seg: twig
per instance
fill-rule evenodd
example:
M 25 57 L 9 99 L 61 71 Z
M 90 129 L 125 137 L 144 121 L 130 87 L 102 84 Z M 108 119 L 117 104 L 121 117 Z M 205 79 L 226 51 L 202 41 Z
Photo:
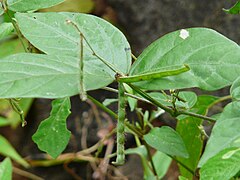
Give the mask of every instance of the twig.
M 16 167 L 13 167 L 13 171 L 14 173 L 27 178 L 29 179 L 36 180 L 44 180 L 44 179 L 40 177 L 29 172 L 23 170 Z

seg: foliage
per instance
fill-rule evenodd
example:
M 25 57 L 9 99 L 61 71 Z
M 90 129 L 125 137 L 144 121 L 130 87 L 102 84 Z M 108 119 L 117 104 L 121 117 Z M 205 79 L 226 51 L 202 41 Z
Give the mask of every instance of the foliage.
M 80 13 L 60 12 L 34 13 L 35 10 L 46 8 L 59 4 L 62 0 L 47 1 L 13 0 L 1 1 L 0 15 L 4 13 L 9 16 L 11 23 L 1 23 L 0 28 L 0 38 L 4 43 L 0 47 L 15 47 L 0 52 L 0 98 L 8 100 L 14 110 L 24 119 L 23 110 L 28 110 L 32 100 L 27 101 L 22 105 L 17 98 L 46 98 L 53 99 L 50 117 L 42 121 L 32 139 L 37 144 L 39 149 L 56 158 L 63 152 L 67 145 L 71 135 L 66 125 L 67 119 L 70 113 L 70 97 L 79 94 L 82 100 L 89 99 L 119 121 L 116 128 L 117 136 L 117 157 L 115 165 L 122 165 L 125 161 L 125 154 L 137 154 L 141 157 L 145 178 L 163 178 L 172 160 L 176 161 L 180 168 L 181 175 L 179 179 L 193 179 L 199 166 L 200 170 L 200 179 L 230 179 L 238 173 L 239 169 L 240 128 L 239 124 L 240 94 L 239 86 L 240 62 L 240 49 L 239 45 L 216 31 L 208 28 L 191 28 L 174 31 L 160 38 L 154 42 L 143 51 L 132 65 L 131 48 L 124 34 L 118 29 L 104 20 L 95 16 Z M 177 120 L 176 130 L 168 126 L 154 127 L 152 121 L 160 115 L 163 111 L 151 112 L 144 112 L 137 107 L 136 100 L 140 100 L 156 106 L 170 115 Z M 102 88 L 118 92 L 118 115 L 87 94 L 91 90 L 95 90 Z M 4 137 L 0 135 L 0 153 L 12 159 L 25 167 L 30 166 L 14 149 Z M 185 88 L 197 88 L 201 90 L 213 91 L 218 90 L 231 85 L 230 96 L 222 97 L 215 97 L 206 95 L 198 96 Z M 219 116 L 208 117 L 208 110 L 218 103 L 228 99 L 233 101 L 226 105 Z M 131 110 L 135 109 L 140 118 L 134 123 L 130 123 L 125 116 L 125 102 L 130 104 Z M 125 132 L 135 136 L 137 148 L 124 150 Z M 208 137 L 204 129 L 203 122 L 205 120 L 213 124 L 213 129 L 207 142 L 206 148 L 203 148 L 204 139 Z M 6 171 L 6 179 L 11 178 L 10 174 L 12 166 L 8 158 L 0 164 L 0 170 Z M 13 125 L 9 118 L 0 117 L 0 126 Z M 239 10 L 239 2 L 227 12 L 236 14 Z M 114 81 L 118 83 L 118 90 L 106 87 Z M 6 39 L 17 34 L 18 38 L 10 41 Z M 155 150 L 154 155 L 151 154 L 150 147 Z M 9 10 L 13 11 L 14 17 L 10 15 Z M 16 46 L 21 42 L 22 48 Z M 32 51 L 30 47 L 38 49 Z M 10 103 L 14 100 L 15 104 Z

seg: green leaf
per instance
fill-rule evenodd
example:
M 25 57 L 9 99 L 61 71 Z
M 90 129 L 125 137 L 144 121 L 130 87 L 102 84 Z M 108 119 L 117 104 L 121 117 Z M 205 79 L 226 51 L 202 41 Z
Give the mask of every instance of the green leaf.
M 233 99 L 236 100 L 240 100 L 240 77 L 234 81 L 230 89 L 230 93 Z
M 108 106 L 114 103 L 118 102 L 118 99 L 106 99 L 101 103 L 105 106 Z
M 166 154 L 173 156 L 180 156 L 186 158 L 189 156 L 184 143 L 180 135 L 175 131 L 171 128 L 167 126 L 164 126 L 160 128 L 153 128 L 148 134 L 144 135 L 144 138 L 147 143 L 148 144 L 152 147 Z
M 4 11 L 2 7 L 0 5 L 0 16 L 4 14 Z
M 96 82 L 107 81 L 109 85 L 115 78 L 115 73 L 95 56 L 88 45 L 89 44 L 96 54 L 106 61 L 107 63 L 112 65 L 117 71 L 125 74 L 129 71 L 131 63 L 131 53 L 130 46 L 121 31 L 106 21 L 102 19 L 92 15 L 77 13 L 65 13 L 17 13 L 15 17 L 19 25 L 19 27 L 24 36 L 36 47 L 47 54 L 62 55 L 74 56 L 80 58 L 80 33 L 78 29 L 80 30 L 86 39 L 83 42 L 84 46 L 83 49 L 83 58 L 85 66 L 90 66 L 91 68 L 84 70 L 91 74 L 98 75 L 99 79 L 88 79 L 85 81 L 91 80 L 94 85 Z M 110 77 L 105 80 L 106 74 Z M 72 23 L 66 23 L 70 21 Z
M 4 138 L 4 137 L 0 135 L 0 154 L 4 155 L 2 156 L 7 156 L 14 160 L 26 168 L 30 166 L 29 165 L 16 151 L 8 141 L 8 140 Z
M 188 178 L 181 176 L 180 177 L 179 175 L 178 180 L 188 180 Z
M 215 90 L 231 84 L 240 74 L 240 49 L 239 45 L 213 30 L 205 28 L 191 28 L 189 29 L 176 31 L 168 34 L 159 39 L 146 48 L 133 65 L 130 71 L 130 75 L 139 75 L 147 73 L 151 73 L 159 71 L 170 70 L 182 67 L 185 64 L 190 67 L 190 71 L 174 76 L 165 77 L 158 79 L 134 83 L 135 85 L 148 90 L 171 89 L 177 89 L 194 87 L 198 87 L 205 90 Z
M 240 122 L 239 124 L 240 118 L 240 110 L 239 112 L 240 106 L 240 102 L 236 101 L 229 104 L 225 107 L 219 119 L 217 119 L 216 123 L 213 128 L 211 135 L 207 143 L 206 148 L 203 154 L 198 165 L 200 167 L 204 165 L 207 161 L 209 159 L 214 156 L 219 152 L 224 149 L 232 147 L 240 147 L 240 130 L 239 132 L 240 126 Z
M 234 6 L 229 9 L 223 9 L 226 13 L 233 14 L 240 14 L 240 1 L 237 1 L 237 2 Z
M 78 63 L 79 59 L 74 57 L 67 56 L 61 55 L 61 56 L 24 53 L 23 53 L 13 55 L 0 59 L 0 73 L 1 77 L 0 82 L 0 98 L 28 97 L 56 98 L 59 98 L 76 95 L 79 91 L 79 82 L 80 84 L 79 75 L 79 67 Z M 104 72 L 101 68 L 93 67 L 90 63 L 85 64 L 85 69 L 84 73 L 86 90 L 91 90 L 100 88 L 108 85 L 114 79 L 106 71 Z
M 12 33 L 14 31 L 14 27 L 13 27 L 12 23 L 3 23 L 1 24 L 0 25 L 0 40 L 5 37 Z
M 149 166 L 149 163 L 147 159 L 148 159 L 147 150 L 145 146 L 141 145 L 141 146 L 134 148 L 130 148 L 126 150 L 125 149 L 125 154 L 136 154 L 140 156 L 144 172 L 144 179 L 148 179 L 154 177 L 155 177 Z
M 64 2 L 64 0 L 50 0 L 52 1 L 46 0 L 7 0 L 8 9 L 9 9 L 16 12 L 22 12 L 36 10 L 50 7 L 58 4 Z
M 197 100 L 197 96 L 194 92 L 182 91 L 181 93 L 180 91 L 178 96 L 182 99 L 186 101 L 187 102 L 179 101 L 177 98 L 176 105 L 178 107 L 179 107 L 187 109 L 191 108 L 195 104 Z M 161 103 L 166 106 L 172 106 L 171 100 L 171 96 L 156 92 L 151 92 L 153 93 L 149 93 L 149 95 Z
M 8 119 L 1 117 L 0 118 L 0 127 L 6 126 L 10 124 L 10 121 Z
M 52 110 L 49 118 L 41 122 L 36 133 L 32 136 L 33 141 L 37 144 L 39 149 L 45 152 L 46 152 L 54 158 L 58 157 L 66 147 L 69 141 L 71 134 L 71 132 L 67 129 L 66 124 L 66 120 L 67 118 L 70 113 L 70 109 L 71 107 L 69 98 L 64 98 L 62 99 L 57 99 L 52 102 Z
M 163 153 L 159 151 L 155 151 L 157 152 L 154 154 L 152 158 L 156 171 L 157 171 L 158 179 L 162 179 L 165 176 L 172 161 L 172 159 L 170 157 Z
M 1 163 L 0 164 L 0 179 L 3 180 L 12 180 L 12 167 L 11 160 L 9 158 L 5 158 L 3 162 Z
M 5 42 L 0 42 L 0 50 L 1 48 L 0 54 L 0 58 L 2 58 L 12 54 L 21 53 L 19 52 L 24 52 L 24 50 L 19 39 L 12 39 L 14 40 L 3 41 Z
M 240 148 L 227 148 L 220 152 L 216 155 L 211 158 L 204 164 L 200 170 L 200 180 L 210 180 L 208 179 L 216 180 L 220 180 L 218 179 L 224 180 L 228 180 L 230 179 L 240 171 Z
M 177 126 L 176 130 L 181 136 L 182 137 L 185 144 L 188 152 L 189 152 L 189 157 L 188 159 L 182 158 L 177 158 L 178 160 L 179 161 L 185 165 L 193 171 L 197 170 L 197 165 L 200 158 L 200 156 L 202 152 L 203 142 L 203 138 L 202 140 L 203 135 L 201 131 L 199 126 L 201 126 L 202 122 L 202 120 L 197 118 L 186 116 L 177 122 Z M 191 110 L 191 111 L 196 113 L 199 114 L 206 115 L 208 111 L 209 106 L 219 98 L 213 96 L 201 95 L 203 96 L 199 96 L 195 105 Z M 194 178 L 193 177 L 192 173 L 191 173 L 182 166 L 179 164 L 181 175 L 190 179 Z

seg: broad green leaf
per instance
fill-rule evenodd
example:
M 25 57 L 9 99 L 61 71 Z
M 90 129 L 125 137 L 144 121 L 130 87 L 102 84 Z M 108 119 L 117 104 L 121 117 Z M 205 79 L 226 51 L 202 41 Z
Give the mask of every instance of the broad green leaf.
M 230 179 L 240 171 L 240 148 L 227 148 L 217 154 L 211 158 L 204 164 L 200 170 L 200 180 L 210 180 L 208 179 L 215 180 L 228 180 Z
M 182 67 L 185 64 L 190 67 L 190 71 L 175 76 L 171 76 L 158 79 L 134 83 L 140 87 L 148 90 L 171 89 L 177 89 L 194 87 L 198 87 L 205 90 L 215 90 L 229 85 L 240 75 L 240 49 L 239 45 L 213 30 L 205 28 L 191 28 L 189 29 L 176 31 L 168 34 L 159 39 L 146 48 L 133 65 L 130 71 L 130 75 L 139 75 L 147 73 L 152 73 L 158 71 L 170 70 Z
M 36 10 L 50 7 L 58 4 L 64 2 L 64 0 L 7 0 L 8 9 L 9 9 L 16 12 L 22 12 Z
M 0 82 L 0 98 L 25 97 L 35 97 L 54 98 L 58 98 L 70 96 L 78 94 L 79 84 L 79 71 L 78 58 L 67 56 L 55 56 L 36 54 L 23 53 L 6 57 L 0 60 L 0 73 L 1 77 Z M 84 74 L 85 80 L 85 86 L 87 90 L 97 89 L 101 87 L 106 86 L 113 80 L 107 72 L 103 72 L 101 68 L 94 67 L 89 63 L 85 65 L 85 70 Z
M 238 0 L 236 4 L 232 7 L 229 9 L 223 9 L 224 11 L 230 14 L 240 14 L 240 1 Z
M 0 40 L 5 37 L 12 33 L 14 31 L 14 27 L 13 27 L 12 23 L 3 23 L 1 24 L 0 25 Z
M 179 107 L 187 109 L 191 108 L 196 102 L 197 100 L 197 95 L 193 92 L 181 91 L 183 92 L 179 92 L 179 95 L 178 95 L 181 99 L 187 101 L 185 102 L 178 100 L 176 102 L 176 106 Z M 161 103 L 167 106 L 172 106 L 171 100 L 171 96 L 165 95 L 161 93 L 155 92 L 151 92 L 153 93 L 149 93 L 149 95 Z
M 234 81 L 230 89 L 230 93 L 233 99 L 236 100 L 240 100 L 240 77 Z
M 23 166 L 27 168 L 28 166 L 29 168 L 29 165 L 16 151 L 8 141 L 8 140 L 4 138 L 4 137 L 0 135 L 0 154 L 4 155 L 2 156 L 7 156 L 14 160 Z
M 172 159 L 170 157 L 163 153 L 159 151 L 155 151 L 157 152 L 154 154 L 152 158 L 156 171 L 157 171 L 158 179 L 162 179 L 165 176 L 172 161 Z
M 85 38 L 83 41 L 83 56 L 84 64 L 92 68 L 84 70 L 89 72 L 87 74 L 96 74 L 100 77 L 99 80 L 93 79 L 90 80 L 94 83 L 108 80 L 109 85 L 115 78 L 115 73 L 98 58 L 94 56 L 89 46 L 90 45 L 94 52 L 108 63 L 112 65 L 117 71 L 125 74 L 129 71 L 131 63 L 131 52 L 130 47 L 124 35 L 115 27 L 106 21 L 95 16 L 78 13 L 60 13 L 17 13 L 15 17 L 19 25 L 19 27 L 24 36 L 36 47 L 47 54 L 60 55 L 65 55 L 78 57 L 79 59 L 81 46 L 79 29 Z M 111 78 L 105 79 L 105 74 L 106 74 Z M 89 77 L 86 82 L 90 79 Z
M 200 167 L 204 165 L 207 161 L 209 159 L 214 156 L 222 150 L 227 148 L 234 147 L 240 147 L 240 130 L 239 132 L 240 126 L 240 110 L 239 112 L 240 106 L 240 102 L 236 101 L 229 104 L 225 107 L 219 119 L 217 119 L 216 123 L 213 128 L 211 135 L 207 143 L 206 148 L 202 156 L 198 165 Z
M 3 180 L 12 180 L 12 167 L 11 160 L 9 158 L 5 158 L 7 159 L 4 159 L 4 161 L 0 163 L 0 179 Z
M 193 171 L 195 171 L 202 152 L 203 142 L 203 138 L 202 140 L 203 135 L 199 127 L 202 123 L 202 120 L 197 118 L 186 116 L 177 122 L 177 126 L 176 130 L 181 136 L 182 137 L 188 152 L 189 152 L 189 157 L 188 159 L 184 158 L 177 158 L 178 160 Z M 201 95 L 203 96 L 198 96 L 197 102 L 191 110 L 191 111 L 196 113 L 199 114 L 206 115 L 208 111 L 209 106 L 219 98 L 213 96 Z M 194 178 L 193 177 L 192 173 L 191 173 L 179 164 L 181 175 L 190 179 Z
M 61 99 L 57 99 L 52 102 L 52 110 L 50 116 L 50 117 L 43 121 L 41 123 L 38 128 L 36 133 L 32 136 L 33 141 L 37 144 L 39 149 L 45 152 L 46 152 L 54 158 L 58 157 L 66 147 L 69 141 L 71 134 L 71 132 L 67 129 L 66 124 L 66 120 L 70 112 L 71 105 L 70 104 L 70 99 L 68 98 L 65 98 Z
M 180 156 L 186 158 L 189 156 L 184 143 L 180 135 L 175 131 L 171 128 L 167 126 L 164 126 L 160 128 L 153 128 L 148 134 L 144 135 L 144 138 L 147 143 L 148 144 L 152 147 L 166 154 L 173 156 Z
M 24 50 L 19 39 L 12 39 L 14 40 L 3 41 L 5 42 L 0 42 L 0 58 L 6 57 L 7 56 L 13 54 L 24 52 Z

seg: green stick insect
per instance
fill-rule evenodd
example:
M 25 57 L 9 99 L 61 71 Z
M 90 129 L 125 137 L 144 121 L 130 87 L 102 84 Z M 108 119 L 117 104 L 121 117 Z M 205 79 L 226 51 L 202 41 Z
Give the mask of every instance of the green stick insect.
M 151 73 L 141 74 L 142 75 L 127 76 L 125 75 L 116 68 L 115 68 L 113 64 L 110 63 L 96 53 L 82 32 L 76 24 L 70 20 L 66 20 L 67 24 L 72 24 L 79 33 L 80 35 L 80 59 L 79 63 L 80 73 L 80 78 L 79 87 L 80 97 L 82 100 L 86 100 L 87 96 L 86 90 L 84 84 L 84 71 L 83 48 L 83 40 L 92 52 L 92 55 L 96 57 L 103 63 L 116 73 L 115 78 L 118 83 L 118 115 L 117 120 L 118 118 L 117 129 L 117 156 L 116 161 L 112 164 L 119 165 L 123 165 L 125 161 L 124 145 L 125 139 L 125 119 L 126 121 L 125 115 L 126 117 L 125 108 L 125 90 L 123 84 L 124 83 L 126 83 L 135 89 L 133 85 L 130 83 L 136 82 L 150 80 L 164 77 L 177 75 L 190 70 L 190 68 L 186 65 L 182 65 L 184 66 L 180 68 L 167 71 L 159 71 Z

